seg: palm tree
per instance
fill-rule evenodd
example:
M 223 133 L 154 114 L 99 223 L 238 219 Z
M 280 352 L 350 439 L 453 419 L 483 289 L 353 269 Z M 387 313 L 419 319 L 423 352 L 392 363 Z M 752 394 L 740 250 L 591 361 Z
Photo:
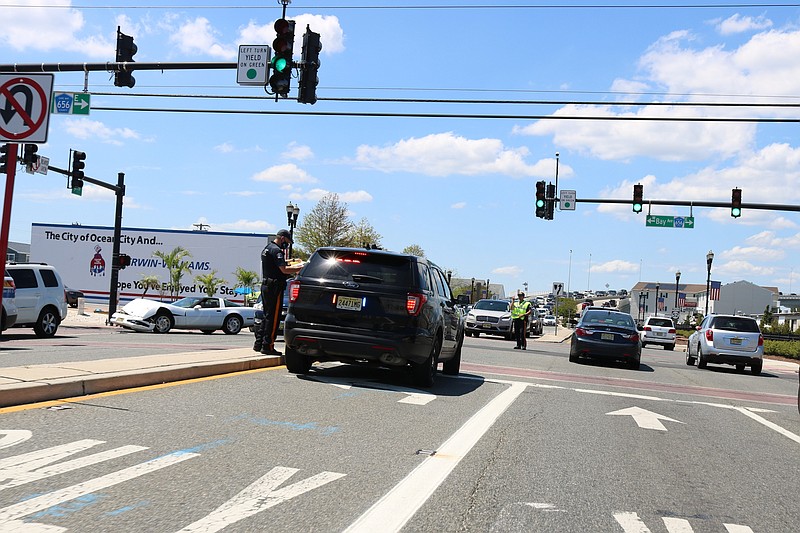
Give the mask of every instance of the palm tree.
M 146 294 L 149 289 L 159 289 L 161 285 L 160 281 L 158 277 L 159 276 L 143 274 L 140 281 L 143 287 L 143 291 L 142 298 L 144 298 Z
M 213 270 L 209 273 L 199 275 L 195 277 L 195 281 L 199 283 L 203 286 L 205 294 L 209 297 L 213 297 L 218 287 L 227 281 L 223 279 L 216 277 L 217 270 Z
M 191 253 L 180 246 L 176 246 L 171 252 L 167 253 L 159 250 L 153 253 L 153 256 L 161 258 L 169 272 L 170 284 L 169 283 L 170 298 L 174 300 L 176 294 L 180 293 L 180 281 L 185 273 L 190 273 L 189 262 L 184 260 L 187 257 L 191 257 Z
M 248 270 L 241 267 L 237 267 L 234 273 L 237 281 L 237 287 L 241 287 L 252 290 L 251 292 L 245 294 L 245 301 L 247 302 L 249 296 L 252 292 L 253 287 L 256 285 L 260 277 L 257 272 Z

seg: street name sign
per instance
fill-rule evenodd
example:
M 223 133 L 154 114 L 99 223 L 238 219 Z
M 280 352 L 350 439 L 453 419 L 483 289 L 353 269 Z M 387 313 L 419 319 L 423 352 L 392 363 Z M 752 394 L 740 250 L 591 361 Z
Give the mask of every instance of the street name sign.
M 682 228 L 690 229 L 694 228 L 694 216 L 684 217 L 652 215 L 648 215 L 646 218 L 646 227 Z
M 5 74 L 0 74 L 0 141 L 32 143 L 46 143 L 48 134 L 50 101 L 54 77 L 53 74 Z
M 90 111 L 90 93 L 59 92 L 54 94 L 52 100 L 51 113 L 58 114 L 89 115 Z
M 237 69 L 237 83 L 240 85 L 266 85 L 267 81 L 268 66 L 271 58 L 271 48 L 266 45 L 239 45 Z
M 560 208 L 563 212 L 563 210 L 575 210 L 576 194 L 576 190 L 560 190 Z

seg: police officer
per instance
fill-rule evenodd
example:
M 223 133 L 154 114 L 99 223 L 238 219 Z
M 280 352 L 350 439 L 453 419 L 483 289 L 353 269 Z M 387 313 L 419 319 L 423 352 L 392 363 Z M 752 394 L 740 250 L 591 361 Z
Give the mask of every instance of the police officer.
M 261 288 L 261 293 L 264 317 L 255 331 L 255 340 L 253 349 L 267 355 L 282 355 L 279 351 L 275 350 L 274 345 L 281 313 L 283 294 L 288 279 L 300 271 L 304 265 L 303 263 L 291 266 L 286 263 L 284 251 L 293 242 L 289 230 L 282 229 L 277 232 L 275 239 L 267 244 L 261 254 L 262 279 Z
M 532 311 L 532 307 L 529 301 L 524 300 L 525 294 L 521 292 L 518 295 L 518 302 L 512 302 L 511 314 L 513 321 L 513 325 L 515 333 L 516 345 L 514 349 L 519 349 L 526 350 L 527 342 L 527 322 L 530 318 Z

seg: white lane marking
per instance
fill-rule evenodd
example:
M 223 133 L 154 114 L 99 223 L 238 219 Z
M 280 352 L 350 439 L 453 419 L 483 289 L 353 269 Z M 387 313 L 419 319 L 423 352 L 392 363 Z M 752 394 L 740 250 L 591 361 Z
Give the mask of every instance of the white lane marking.
M 684 424 L 684 423 L 648 410 L 633 406 L 633 407 L 622 409 L 615 411 L 606 413 L 606 415 L 627 416 L 631 416 L 636 423 L 640 428 L 664 431 L 668 429 L 659 421 L 662 420 Z
M 62 533 L 68 530 L 67 529 L 59 526 L 25 522 L 21 521 L 11 521 L 3 524 L 3 529 L 4 533 Z
M 729 533 L 753 533 L 753 531 L 750 527 L 742 525 L 724 523 L 723 525 Z
M 13 446 L 29 439 L 32 437 L 32 432 L 28 430 L 0 430 L 0 435 L 5 435 L 0 440 L 0 449 Z
M 669 533 L 693 533 L 693 530 L 688 520 L 679 518 L 671 517 L 661 517 Z
M 131 467 L 45 494 L 0 509 L 0 526 L 4 526 L 8 521 L 13 521 L 74 499 L 118 484 L 167 467 L 200 455 L 195 453 L 175 452 Z
M 439 447 L 436 454 L 428 457 L 344 531 L 371 533 L 378 531 L 384 533 L 399 531 L 427 500 L 458 464 L 505 411 L 528 386 L 522 382 L 512 382 L 509 388 L 502 392 L 474 415 Z
M 97 445 L 105 443 L 105 441 L 90 439 L 81 440 L 44 449 L 8 457 L 4 459 L 0 460 L 0 476 L 2 476 L 7 473 L 12 473 L 17 469 L 23 468 L 26 470 L 31 470 L 60 460 L 64 458 L 86 450 Z M 0 477 L 2 479 L 9 476 Z
M 345 476 L 345 474 L 330 472 L 323 472 L 280 489 L 277 488 L 300 469 L 285 467 L 276 467 L 271 470 L 207 516 L 181 529 L 179 533 L 211 533 L 222 530 L 227 526 L 309 491 Z
M 634 512 L 617 512 L 612 515 L 622 528 L 625 533 L 650 533 L 650 531 L 638 516 L 638 514 Z
M 521 502 L 527 506 L 535 508 L 533 509 L 541 510 L 545 512 L 566 512 L 566 510 L 558 509 L 554 504 L 548 503 L 526 502 Z
M 436 399 L 436 395 L 415 389 L 368 381 L 362 381 L 344 378 L 335 378 L 320 376 L 308 376 L 312 379 L 339 387 L 348 389 L 354 386 L 361 388 L 371 389 L 403 394 L 408 395 L 397 402 L 417 405 L 425 405 Z
M 778 433 L 792 440 L 797 443 L 800 443 L 800 436 L 776 424 L 765 419 L 746 408 L 740 407 L 736 407 L 735 409 L 746 416 L 777 432 Z

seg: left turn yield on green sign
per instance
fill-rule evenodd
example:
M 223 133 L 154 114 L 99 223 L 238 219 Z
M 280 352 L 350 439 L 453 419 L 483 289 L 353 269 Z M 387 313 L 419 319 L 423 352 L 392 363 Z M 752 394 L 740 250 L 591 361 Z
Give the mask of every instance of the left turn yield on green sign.
M 35 74 L 1 73 L 0 78 L 0 141 L 32 143 L 46 143 L 49 124 L 49 113 L 53 82 L 53 74 Z
M 91 93 L 57 92 L 53 94 L 51 109 L 51 113 L 58 114 L 87 115 L 90 113 L 90 101 Z

